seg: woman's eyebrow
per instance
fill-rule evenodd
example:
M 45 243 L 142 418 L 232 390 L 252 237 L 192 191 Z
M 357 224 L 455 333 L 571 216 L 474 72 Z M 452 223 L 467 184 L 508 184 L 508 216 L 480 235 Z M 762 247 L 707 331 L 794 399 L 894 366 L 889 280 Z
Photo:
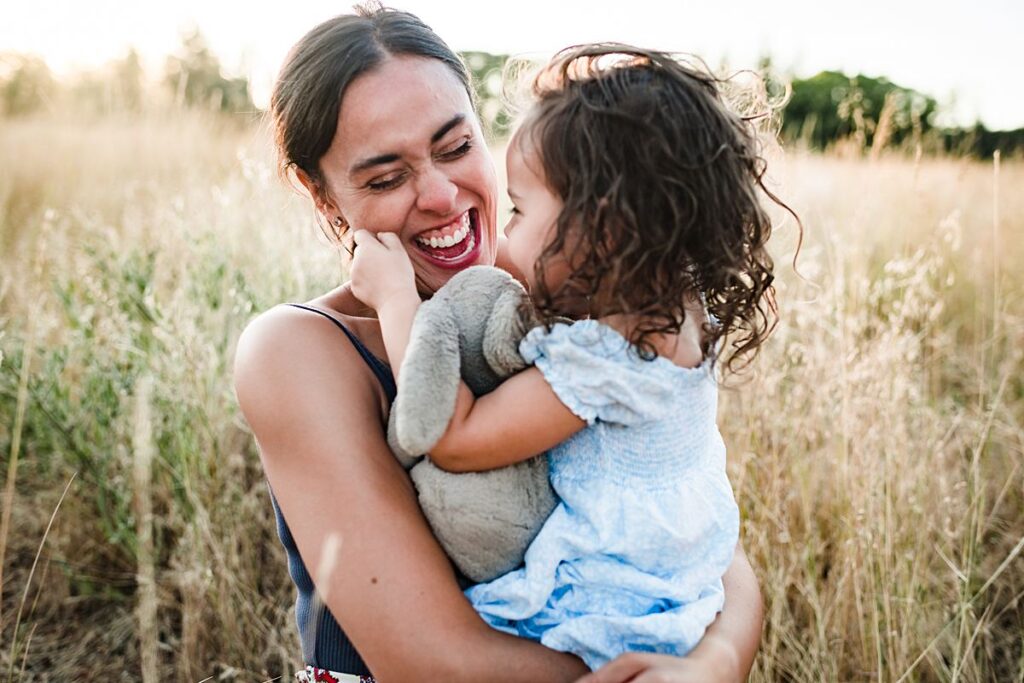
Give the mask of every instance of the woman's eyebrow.
M 366 170 L 375 166 L 392 163 L 401 159 L 400 155 L 393 153 L 389 153 L 368 158 L 359 162 L 352 166 L 349 173 L 353 175 Z M 431 144 L 435 144 L 454 128 L 462 123 L 466 120 L 465 114 L 457 114 L 436 130 L 432 135 L 430 140 Z
M 465 121 L 465 114 L 457 114 L 439 128 L 431 137 L 431 144 L 434 144 L 444 137 L 450 130 L 464 121 Z
M 360 172 L 376 166 L 390 163 L 400 160 L 399 154 L 390 153 L 369 158 L 356 163 L 350 170 L 350 175 L 354 175 Z

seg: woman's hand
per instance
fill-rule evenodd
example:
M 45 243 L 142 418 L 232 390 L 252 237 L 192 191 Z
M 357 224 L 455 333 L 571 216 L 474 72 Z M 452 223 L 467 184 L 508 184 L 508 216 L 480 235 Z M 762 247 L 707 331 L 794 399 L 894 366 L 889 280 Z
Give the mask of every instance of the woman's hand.
M 353 235 L 356 247 L 350 271 L 350 281 L 353 294 L 361 301 L 379 312 L 389 301 L 416 296 L 415 279 L 413 267 L 407 253 L 398 236 L 392 232 L 373 233 L 364 229 L 359 229 Z
M 643 653 L 628 653 L 617 658 L 600 669 L 578 680 L 577 683 L 673 683 L 708 682 L 738 683 L 746 680 L 754 661 L 760 640 L 763 617 L 763 606 L 757 579 L 741 546 L 738 542 L 733 560 L 723 577 L 726 601 L 723 609 L 693 650 L 685 658 Z
M 598 670 L 579 679 L 576 683 L 712 683 L 719 681 L 731 683 L 738 680 L 735 665 L 729 665 L 727 659 L 717 661 L 707 657 L 694 656 L 683 658 L 666 655 L 639 653 L 628 653 L 622 655 Z

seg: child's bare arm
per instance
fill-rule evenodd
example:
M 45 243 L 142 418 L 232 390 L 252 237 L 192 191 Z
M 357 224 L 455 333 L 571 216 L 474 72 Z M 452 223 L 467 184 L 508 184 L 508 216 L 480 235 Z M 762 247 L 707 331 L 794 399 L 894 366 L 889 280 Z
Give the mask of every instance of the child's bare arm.
M 454 414 L 444 435 L 429 454 L 433 462 L 443 469 L 455 472 L 481 471 L 498 468 L 531 458 L 558 444 L 586 426 L 586 422 L 574 414 L 560 400 L 539 370 L 529 368 L 511 377 L 489 394 L 476 398 L 463 382 L 460 387 Z
M 477 399 L 464 382 L 460 383 L 453 415 L 443 436 L 428 455 L 439 468 L 454 472 L 484 471 L 498 468 L 528 459 L 563 441 L 587 424 L 567 408 L 557 396 L 538 369 L 530 367 L 508 379 L 492 392 Z M 396 379 L 400 383 L 399 368 L 409 341 L 409 334 L 420 302 L 415 293 L 393 297 L 378 309 L 383 338 Z
M 366 230 L 357 230 L 354 234 L 356 251 L 350 270 L 350 284 L 356 297 L 376 310 L 389 361 L 396 380 L 406 351 L 413 322 L 421 301 L 416 290 L 413 267 L 399 237 L 392 233 L 373 234 Z
M 460 385 L 453 416 L 444 435 L 430 452 L 431 459 L 442 469 L 459 472 L 490 470 L 531 458 L 564 440 L 587 424 L 564 405 L 538 370 L 530 368 L 507 380 L 494 391 L 477 399 L 464 382 Z M 412 266 L 398 237 L 389 233 L 375 235 L 360 229 L 354 236 L 358 247 L 350 272 L 353 291 L 359 299 L 376 309 L 390 364 L 400 386 L 400 367 L 409 343 L 410 332 L 420 301 L 415 289 Z
M 530 367 L 508 379 L 492 392 L 477 398 L 464 382 L 460 382 L 453 415 L 443 436 L 428 454 L 439 468 L 454 472 L 484 471 L 509 465 L 536 456 L 582 429 L 586 424 L 562 403 L 538 369 Z M 399 369 L 409 341 L 410 331 L 420 302 L 415 292 L 393 296 L 378 309 L 382 333 L 390 362 L 400 387 Z

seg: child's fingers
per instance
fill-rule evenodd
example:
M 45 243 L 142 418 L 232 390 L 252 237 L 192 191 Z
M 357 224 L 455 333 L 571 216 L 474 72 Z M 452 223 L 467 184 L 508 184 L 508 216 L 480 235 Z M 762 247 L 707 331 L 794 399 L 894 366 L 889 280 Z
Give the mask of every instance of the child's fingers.
M 377 239 L 384 245 L 390 249 L 405 249 L 402 245 L 401 240 L 396 233 L 390 232 L 377 233 Z
M 353 238 L 356 246 L 364 246 L 378 244 L 384 247 L 386 251 L 400 251 L 404 253 L 404 249 L 401 240 L 397 234 L 392 232 L 386 232 L 374 233 L 365 229 L 358 229 L 353 234 Z M 369 246 L 370 250 L 375 247 Z
M 371 241 L 376 241 L 374 234 L 365 229 L 359 229 L 353 232 L 353 239 L 356 245 L 361 245 Z

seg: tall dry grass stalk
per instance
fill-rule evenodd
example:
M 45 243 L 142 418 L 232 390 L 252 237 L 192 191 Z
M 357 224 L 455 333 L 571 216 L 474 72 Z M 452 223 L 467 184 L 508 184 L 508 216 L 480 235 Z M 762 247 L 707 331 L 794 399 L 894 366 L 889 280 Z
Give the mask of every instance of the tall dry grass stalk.
M 137 586 L 135 610 L 141 665 L 141 676 L 143 683 L 154 683 L 160 679 L 158 652 L 159 638 L 157 618 L 158 601 L 156 579 L 156 559 L 153 546 L 152 467 L 154 456 L 151 409 L 152 378 L 142 376 L 136 387 L 135 400 L 133 446 L 134 506 L 137 540 Z
M 21 655 L 21 664 L 17 678 L 23 677 L 26 671 L 32 638 L 37 630 L 38 623 L 33 624 L 23 644 L 19 640 L 19 633 L 33 580 L 48 537 L 62 505 L 78 473 L 73 473 L 67 482 L 51 514 L 48 522 L 43 532 L 26 578 L 13 627 L 10 652 L 8 658 L 8 681 L 15 680 L 14 667 L 20 647 Z M 41 586 L 37 591 L 35 599 L 29 609 L 28 614 L 32 615 L 35 611 L 42 593 Z
M 749 384 L 725 395 L 721 418 L 732 445 L 734 480 L 747 515 L 745 539 L 756 566 L 761 567 L 770 610 L 763 653 L 755 670 L 754 680 L 1002 680 L 1021 675 L 1021 595 L 1024 577 L 1019 556 L 1024 529 L 1022 362 L 1024 356 L 1020 278 L 1012 284 L 1016 294 L 990 310 L 984 304 L 1000 264 L 1021 263 L 1020 240 L 1009 251 L 985 240 L 992 187 L 984 187 L 984 167 L 950 160 L 924 163 L 915 184 L 908 163 L 882 157 L 881 166 L 805 158 L 791 165 L 790 192 L 810 227 L 802 266 L 820 289 L 791 277 L 782 277 L 783 323 Z
M 0 133 L 0 155 L 19 162 L 0 166 L 0 450 L 6 460 L 9 526 L 3 569 L 2 637 L 20 646 L 0 648 L 2 669 L 60 680 L 118 679 L 127 671 L 168 680 L 261 680 L 290 675 L 300 658 L 289 583 L 254 445 L 234 403 L 229 374 L 237 334 L 255 313 L 283 301 L 303 300 L 336 284 L 343 276 L 336 252 L 321 241 L 307 204 L 279 184 L 264 133 L 197 116 L 87 123 L 34 120 L 6 122 Z M 743 517 L 743 541 L 761 582 L 768 614 L 753 681 L 1013 681 L 1024 675 L 1024 558 L 1024 194 L 997 190 L 1024 186 L 1024 164 L 1003 158 L 993 166 L 952 159 L 905 159 L 880 149 L 873 160 L 802 156 L 775 162 L 776 190 L 799 211 L 808 228 L 798 276 L 788 266 L 796 240 L 792 225 L 781 225 L 774 238 L 782 322 L 752 371 L 723 391 L 719 421 L 729 446 L 730 471 Z M 76 472 L 79 477 L 54 517 L 64 483 Z
M 3 624 L 3 592 L 4 587 L 3 574 L 4 563 L 9 536 L 11 529 L 10 525 L 13 508 L 18 465 L 21 453 L 21 441 L 28 398 L 28 384 L 34 346 L 33 332 L 30 326 L 27 332 L 27 341 L 18 380 L 14 420 L 10 442 L 4 491 L 4 499 L 0 521 L 0 624 Z M 3 362 L 3 357 L 0 353 L 0 366 Z

